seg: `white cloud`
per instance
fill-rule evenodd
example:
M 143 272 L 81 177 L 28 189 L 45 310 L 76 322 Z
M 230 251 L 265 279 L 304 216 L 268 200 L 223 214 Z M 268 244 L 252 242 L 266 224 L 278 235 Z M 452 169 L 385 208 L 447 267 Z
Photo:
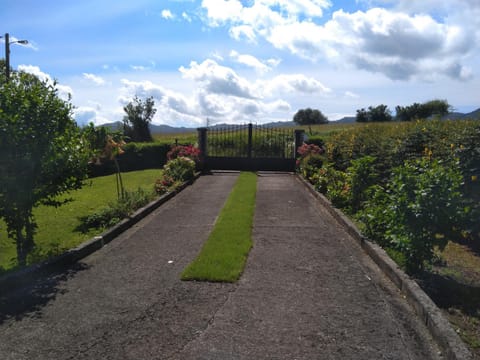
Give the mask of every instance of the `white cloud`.
M 271 70 L 272 68 L 261 61 L 255 57 L 251 55 L 245 54 L 239 54 L 237 51 L 233 50 L 230 53 L 230 57 L 235 60 L 235 61 L 248 67 L 250 67 L 254 69 L 259 73 L 265 73 Z
M 17 70 L 30 73 L 36 76 L 42 81 L 44 81 L 53 86 L 54 82 L 50 75 L 40 70 L 39 66 L 29 65 L 19 65 Z M 73 93 L 72 88 L 66 85 L 59 84 L 57 83 L 55 87 L 58 91 L 59 97 L 67 101 Z
M 166 9 L 162 10 L 161 14 L 162 18 L 169 20 L 173 19 L 174 17 L 174 16 L 170 10 L 169 9 Z
M 193 80 L 209 93 L 252 99 L 258 97 L 258 95 L 253 88 L 245 78 L 241 77 L 234 71 L 230 68 L 219 65 L 215 60 L 208 59 L 200 64 L 194 61 L 191 62 L 189 68 L 181 67 L 179 70 L 182 74 L 184 78 Z
M 191 16 L 186 13 L 187 12 L 182 12 L 182 18 L 188 22 L 192 22 L 192 20 Z
M 92 81 L 95 85 L 103 85 L 105 84 L 105 80 L 99 76 L 93 74 L 87 73 L 83 73 L 83 77 L 88 80 Z
M 345 97 L 353 99 L 357 99 L 361 97 L 359 95 L 355 93 L 350 91 L 346 91 L 344 95 L 345 95 Z
M 445 0 L 443 6 L 432 0 L 417 2 L 403 0 L 394 8 L 372 8 L 368 10 L 349 13 L 342 10 L 336 11 L 330 20 L 320 24 L 314 19 L 323 16 L 323 11 L 331 5 L 330 1 L 298 0 L 294 1 L 274 0 L 257 0 L 246 5 L 238 0 L 204 0 L 201 5 L 206 11 L 207 23 L 211 26 L 227 26 L 233 39 L 253 42 L 262 37 L 278 49 L 286 50 L 295 55 L 314 61 L 327 60 L 339 66 L 353 66 L 359 69 L 381 73 L 393 80 L 408 80 L 412 78 L 427 80 L 433 76 L 446 76 L 461 80 L 468 79 L 472 72 L 464 63 L 465 58 L 471 53 L 480 35 L 480 5 L 476 2 L 466 19 L 467 25 L 460 22 L 459 13 L 465 18 L 467 6 L 477 0 L 459 0 L 460 5 L 454 9 L 454 0 Z M 386 6 L 396 3 L 389 1 L 375 1 Z
M 324 85 L 319 81 L 313 78 L 309 78 L 303 74 L 282 74 L 284 75 L 279 75 L 270 80 L 260 82 L 260 85 L 264 90 L 266 94 L 285 93 L 315 94 L 324 95 L 331 93 L 333 91 Z

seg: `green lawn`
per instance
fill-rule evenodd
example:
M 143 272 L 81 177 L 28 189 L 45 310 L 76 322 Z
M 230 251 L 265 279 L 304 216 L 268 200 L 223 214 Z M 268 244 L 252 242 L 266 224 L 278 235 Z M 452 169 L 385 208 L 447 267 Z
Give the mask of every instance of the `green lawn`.
M 254 210 L 255 210 L 256 188 L 257 179 L 255 173 L 241 173 L 208 239 L 197 258 L 182 272 L 182 280 L 196 280 L 226 282 L 236 282 L 243 272 L 247 257 L 252 245 L 251 235 L 252 231 Z
M 83 188 L 67 195 L 75 200 L 58 208 L 43 206 L 38 207 L 34 212 L 38 225 L 38 231 L 35 237 L 37 248 L 36 253 L 28 259 L 30 264 L 50 256 L 58 254 L 67 249 L 72 248 L 99 233 L 98 229 L 83 233 L 74 230 L 79 224 L 78 217 L 87 215 L 117 199 L 115 175 L 111 175 L 87 180 Z M 160 169 L 127 172 L 122 174 L 125 190 L 134 191 L 140 187 L 148 191 L 153 190 L 153 185 L 156 179 L 160 177 Z M 14 268 L 16 264 L 16 257 L 15 244 L 7 236 L 5 223 L 0 219 L 0 272 Z

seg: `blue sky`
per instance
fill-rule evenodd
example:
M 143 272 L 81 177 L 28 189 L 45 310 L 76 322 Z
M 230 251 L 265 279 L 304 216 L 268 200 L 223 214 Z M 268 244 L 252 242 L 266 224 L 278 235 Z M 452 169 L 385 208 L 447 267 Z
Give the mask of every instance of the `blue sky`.
M 27 46 L 11 44 L 11 67 L 34 73 L 47 80 L 56 79 L 61 96 L 71 93 L 77 121 L 82 124 L 92 121 L 98 124 L 122 119 L 124 105 L 136 95 L 142 97 L 153 96 L 158 110 L 153 123 L 194 127 L 216 122 L 257 123 L 290 120 L 298 109 L 307 107 L 318 108 L 332 120 L 355 114 L 358 108 L 386 103 L 393 111 L 396 105 L 406 105 L 438 98 L 447 100 L 458 111 L 467 112 L 480 108 L 480 2 L 476 0 L 342 0 L 161 0 L 117 1 L 3 0 L 0 14 L 1 34 L 8 32 L 11 40 L 26 39 L 31 43 Z

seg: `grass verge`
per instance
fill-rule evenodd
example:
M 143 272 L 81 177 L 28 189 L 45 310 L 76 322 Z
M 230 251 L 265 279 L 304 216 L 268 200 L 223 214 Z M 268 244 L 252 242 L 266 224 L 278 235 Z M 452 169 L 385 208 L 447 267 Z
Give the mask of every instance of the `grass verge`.
M 219 282 L 234 282 L 238 280 L 244 269 L 247 257 L 252 245 L 251 238 L 255 206 L 257 179 L 254 173 L 243 172 L 239 177 L 208 239 L 197 258 L 185 268 L 181 276 L 181 280 L 195 280 Z
M 71 202 L 57 208 L 45 206 L 40 206 L 33 211 L 38 224 L 38 230 L 35 236 L 36 250 L 28 257 L 28 264 L 32 264 L 62 253 L 66 250 L 74 247 L 100 233 L 102 230 L 93 229 L 83 233 L 77 230 L 80 224 L 79 217 L 87 216 L 117 199 L 115 175 L 111 175 L 87 180 L 85 185 L 80 189 L 72 192 L 65 197 L 72 198 Z M 146 191 L 153 191 L 155 180 L 162 174 L 159 169 L 121 173 L 126 190 L 134 191 L 140 188 Z M 0 273 L 17 268 L 16 257 L 15 243 L 7 237 L 6 225 L 0 218 Z

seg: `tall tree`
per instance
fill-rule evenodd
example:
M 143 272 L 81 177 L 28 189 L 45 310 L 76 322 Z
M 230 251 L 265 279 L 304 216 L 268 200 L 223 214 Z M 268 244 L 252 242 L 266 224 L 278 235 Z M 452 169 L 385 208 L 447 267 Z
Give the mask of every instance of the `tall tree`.
M 310 135 L 312 132 L 311 125 L 318 124 L 324 124 L 328 123 L 328 119 L 321 111 L 316 109 L 307 108 L 298 110 L 296 114 L 294 115 L 293 120 L 296 124 L 301 125 L 308 125 L 309 127 Z
M 153 97 L 149 97 L 143 101 L 139 98 L 136 95 L 133 100 L 123 108 L 126 114 L 123 119 L 124 125 L 124 134 L 133 141 L 138 142 L 147 142 L 153 140 L 150 131 L 149 125 L 153 118 L 156 112 Z
M 59 200 L 59 195 L 74 189 L 80 188 L 87 173 L 88 152 L 83 145 L 80 131 L 72 117 L 72 107 L 70 103 L 59 98 L 55 84 L 43 82 L 33 75 L 21 72 L 12 72 L 9 83 L 0 83 L 0 217 L 6 221 L 8 236 L 16 242 L 18 264 L 24 267 L 29 252 L 34 248 L 34 236 L 37 225 L 33 215 L 33 208 L 41 204 L 58 206 L 66 201 Z

